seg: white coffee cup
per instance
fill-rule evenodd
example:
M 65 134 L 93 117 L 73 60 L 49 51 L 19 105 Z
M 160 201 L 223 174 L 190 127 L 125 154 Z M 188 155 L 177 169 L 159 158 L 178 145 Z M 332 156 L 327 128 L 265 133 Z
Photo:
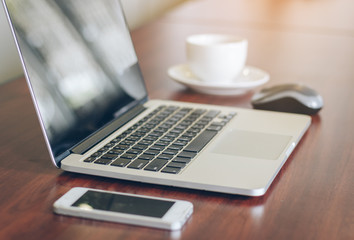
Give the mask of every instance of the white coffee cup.
M 202 34 L 198 35 L 193 35 L 186 38 L 186 50 L 188 65 L 196 77 L 203 81 L 210 82 L 220 82 L 218 83 L 234 81 L 244 68 L 247 56 L 247 51 L 248 43 L 246 39 L 232 35 L 216 34 Z

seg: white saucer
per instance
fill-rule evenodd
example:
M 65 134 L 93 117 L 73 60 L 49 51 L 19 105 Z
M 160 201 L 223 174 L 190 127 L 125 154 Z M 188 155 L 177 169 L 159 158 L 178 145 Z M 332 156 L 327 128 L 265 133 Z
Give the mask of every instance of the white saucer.
M 205 82 L 199 79 L 192 73 L 187 64 L 181 64 L 173 66 L 168 69 L 168 75 L 174 80 L 198 92 L 215 95 L 240 95 L 244 94 L 250 90 L 262 85 L 266 83 L 269 79 L 269 74 L 262 70 L 251 66 L 247 66 L 243 69 L 241 74 L 234 81 L 225 83 L 209 82 Z

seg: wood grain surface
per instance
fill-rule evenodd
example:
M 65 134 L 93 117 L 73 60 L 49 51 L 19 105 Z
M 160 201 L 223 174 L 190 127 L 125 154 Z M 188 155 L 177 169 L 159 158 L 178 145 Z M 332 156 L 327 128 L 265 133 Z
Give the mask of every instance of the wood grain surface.
M 253 92 L 237 97 L 212 96 L 196 93 L 168 78 L 166 71 L 172 65 L 185 62 L 184 40 L 187 35 L 198 33 L 230 33 L 246 37 L 249 41 L 248 65 L 259 67 L 270 73 L 271 79 L 267 85 L 294 82 L 303 83 L 317 90 L 323 97 L 325 105 L 318 115 L 313 117 L 313 123 L 278 175 L 266 194 L 261 197 L 248 197 L 146 184 L 63 172 L 52 165 L 47 151 L 26 84 L 23 78 L 7 83 L 0 88 L 0 239 L 223 239 L 354 239 L 354 88 L 354 2 L 350 0 L 234 0 L 197 0 L 188 2 L 177 9 L 133 32 L 132 36 L 151 98 L 168 99 L 249 108 Z M 55 215 L 52 211 L 53 202 L 71 188 L 76 186 L 87 187 L 187 200 L 194 204 L 194 213 L 180 233 L 148 228 Z

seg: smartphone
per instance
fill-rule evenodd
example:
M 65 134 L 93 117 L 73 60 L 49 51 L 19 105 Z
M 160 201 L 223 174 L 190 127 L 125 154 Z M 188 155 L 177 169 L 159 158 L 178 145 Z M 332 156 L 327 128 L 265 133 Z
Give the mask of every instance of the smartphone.
M 76 187 L 69 191 L 54 203 L 54 213 L 94 219 L 144 226 L 172 230 L 180 230 L 184 224 L 191 215 L 193 211 L 193 207 L 192 203 L 185 201 L 170 199 L 131 194 L 86 188 Z

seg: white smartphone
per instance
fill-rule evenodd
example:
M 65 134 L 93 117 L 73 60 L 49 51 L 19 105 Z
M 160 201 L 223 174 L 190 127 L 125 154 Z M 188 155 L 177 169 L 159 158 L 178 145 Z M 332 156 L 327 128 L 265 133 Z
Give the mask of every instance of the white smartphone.
M 146 196 L 108 191 L 86 188 L 76 187 L 69 191 L 54 203 L 54 213 L 100 220 L 152 227 L 173 230 L 179 230 L 191 215 L 193 211 L 193 207 L 192 203 L 185 201 Z

